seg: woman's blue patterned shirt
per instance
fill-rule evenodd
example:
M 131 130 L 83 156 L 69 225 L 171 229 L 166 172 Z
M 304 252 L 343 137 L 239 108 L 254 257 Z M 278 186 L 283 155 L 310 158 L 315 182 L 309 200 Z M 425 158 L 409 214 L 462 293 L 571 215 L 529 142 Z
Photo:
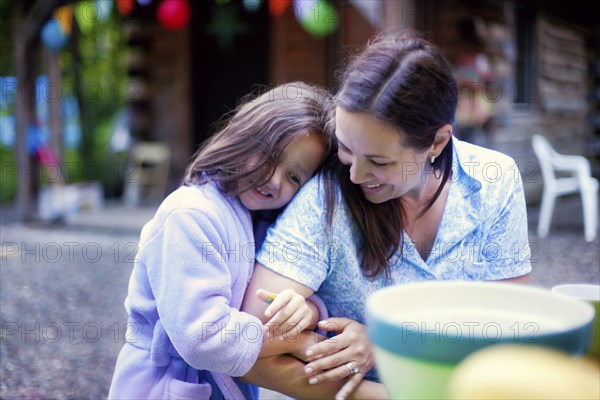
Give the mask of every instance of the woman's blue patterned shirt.
M 336 205 L 331 234 L 328 235 L 325 207 L 324 185 L 319 175 L 305 185 L 270 229 L 256 260 L 268 268 L 311 288 L 320 296 L 327 306 L 330 316 L 350 318 L 365 324 L 365 299 L 377 289 L 390 285 L 429 280 L 497 280 L 527 275 L 531 270 L 525 199 L 520 173 L 514 160 L 504 154 L 454 139 L 452 174 L 447 202 L 433 248 L 427 260 L 423 260 L 406 234 L 403 238 L 403 255 L 399 249 L 390 261 L 391 281 L 382 276 L 371 279 L 363 276 L 360 268 L 362 239 L 343 200 Z

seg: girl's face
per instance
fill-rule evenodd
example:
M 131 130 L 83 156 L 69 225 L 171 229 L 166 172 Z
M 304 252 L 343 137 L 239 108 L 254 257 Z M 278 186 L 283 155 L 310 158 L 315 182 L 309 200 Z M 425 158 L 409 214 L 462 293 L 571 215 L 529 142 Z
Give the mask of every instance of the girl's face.
M 359 185 L 368 201 L 378 204 L 405 195 L 418 195 L 425 182 L 425 174 L 424 167 L 428 161 L 427 157 L 430 149 L 420 152 L 402 145 L 402 133 L 391 126 L 365 113 L 356 113 L 348 112 L 338 107 L 336 111 L 336 136 L 338 140 L 338 158 L 344 164 L 350 166 L 350 180 L 355 184 Z
M 325 147 L 321 138 L 316 135 L 311 134 L 295 139 L 286 147 L 271 179 L 266 184 L 252 188 L 239 194 L 239 199 L 246 208 L 254 211 L 276 209 L 283 207 L 290 201 L 304 183 L 314 174 L 325 158 Z

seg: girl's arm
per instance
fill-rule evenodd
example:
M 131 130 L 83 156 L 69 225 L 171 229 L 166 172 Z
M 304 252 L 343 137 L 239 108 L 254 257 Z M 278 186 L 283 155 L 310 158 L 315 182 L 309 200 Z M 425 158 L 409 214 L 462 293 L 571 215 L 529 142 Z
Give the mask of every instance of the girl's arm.
M 129 290 L 136 295 L 127 301 L 136 302 L 136 310 L 143 310 L 156 304 L 157 316 L 156 325 L 163 327 L 165 335 L 158 338 L 164 342 L 170 341 L 180 357 L 196 369 L 216 371 L 233 376 L 240 376 L 247 372 L 259 355 L 263 340 L 261 320 L 253 316 L 242 312 L 231 305 L 238 294 L 234 292 L 232 272 L 225 256 L 220 252 L 226 242 L 226 224 L 202 209 L 176 209 L 165 216 L 159 229 L 143 241 L 133 274 L 144 275 L 132 278 Z M 148 279 L 148 287 L 137 284 Z M 155 328 L 156 334 L 161 334 L 161 329 Z
M 265 310 L 263 319 L 273 316 L 264 326 L 264 336 L 262 349 L 258 357 L 261 358 L 290 353 L 297 354 L 302 354 L 311 346 L 324 340 L 324 336 L 306 329 L 312 329 L 316 328 L 319 315 L 319 311 L 315 305 L 291 289 L 278 293 L 275 300 Z M 274 294 L 265 290 L 259 289 L 256 296 L 267 304 Z M 290 305 L 294 300 L 301 303 L 301 307 Z M 282 309 L 278 301 L 283 301 L 287 306 Z M 295 316 L 300 313 L 300 317 Z M 302 321 L 297 320 L 302 317 Z M 288 301 L 289 297 L 293 300 Z
M 305 298 L 309 296 L 314 292 L 307 287 L 272 271 L 266 268 L 260 264 L 256 264 L 251 281 L 246 291 L 241 310 L 251 314 L 259 318 L 266 327 L 268 334 L 263 342 L 263 347 L 259 357 L 269 357 L 274 355 L 298 352 L 314 343 L 316 336 L 312 335 L 302 335 L 301 332 L 290 331 L 280 336 L 280 332 L 275 333 L 277 321 L 273 324 L 272 312 L 266 312 L 271 311 L 279 300 L 277 296 L 272 304 L 266 303 L 264 293 L 279 293 L 288 290 L 292 290 Z M 319 318 L 313 304 L 308 301 L 315 316 L 315 320 Z
M 270 336 L 277 336 L 282 340 L 289 338 L 293 338 L 300 332 L 306 329 L 315 329 L 319 318 L 319 312 L 316 306 L 294 290 L 288 288 L 277 294 L 261 289 L 257 290 L 256 296 L 268 305 L 264 313 L 264 318 L 271 318 L 265 323 L 265 331 Z
M 313 294 L 313 290 L 299 283 L 280 274 L 276 273 L 259 263 L 256 263 L 250 284 L 247 289 L 242 305 L 242 310 L 258 317 L 263 323 L 267 323 L 270 318 L 265 315 L 265 312 L 270 305 L 256 294 L 260 290 L 264 290 L 273 293 L 278 293 L 287 289 L 291 289 L 306 298 Z

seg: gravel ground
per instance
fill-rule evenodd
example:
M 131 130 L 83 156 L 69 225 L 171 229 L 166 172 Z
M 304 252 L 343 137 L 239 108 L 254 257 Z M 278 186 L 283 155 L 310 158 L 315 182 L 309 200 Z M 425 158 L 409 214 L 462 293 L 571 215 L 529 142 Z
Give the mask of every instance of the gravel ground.
M 97 399 L 106 397 L 116 357 L 124 339 L 126 314 L 122 305 L 132 264 L 128 259 L 137 242 L 137 237 L 114 234 L 62 230 L 34 229 L 20 225 L 2 226 L 2 266 L 0 270 L 0 311 L 2 324 L 0 349 L 1 365 L 0 397 L 36 399 L 56 398 L 71 399 Z
M 545 239 L 538 238 L 535 232 L 537 227 L 539 210 L 536 206 L 528 208 L 529 230 L 529 235 L 532 252 L 532 264 L 533 270 L 531 276 L 532 284 L 543 287 L 549 288 L 562 283 L 585 283 L 600 284 L 600 235 L 592 242 L 585 242 L 583 235 L 583 215 L 581 201 L 578 196 L 570 196 L 557 199 L 549 234 Z
M 34 399 L 97 399 L 106 397 L 116 357 L 124 339 L 126 316 L 123 305 L 137 241 L 137 234 L 130 232 L 59 227 L 53 228 L 29 226 L 14 222 L 5 209 L 2 215 L 0 259 L 0 398 L 11 399 L 21 398 Z M 530 238 L 534 252 L 532 280 L 534 285 L 548 287 L 561 283 L 576 282 L 600 283 L 600 250 L 599 239 L 587 244 L 583 239 L 581 203 L 576 196 L 558 200 L 549 238 L 539 240 L 533 232 L 537 222 L 538 208 L 530 208 Z M 276 394 L 264 391 L 262 398 L 275 398 Z

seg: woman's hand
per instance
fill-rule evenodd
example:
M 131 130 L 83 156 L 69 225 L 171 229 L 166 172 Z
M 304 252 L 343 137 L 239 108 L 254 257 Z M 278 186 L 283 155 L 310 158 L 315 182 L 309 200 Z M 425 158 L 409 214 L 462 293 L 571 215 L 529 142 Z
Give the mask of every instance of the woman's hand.
M 269 304 L 267 308 L 264 312 L 265 317 L 269 319 L 265 324 L 266 332 L 271 336 L 277 336 L 284 341 L 289 333 L 293 339 L 301 332 L 307 329 L 313 329 L 318 318 L 318 313 L 315 306 L 301 295 L 292 289 L 286 289 L 277 294 L 262 289 L 258 289 L 256 293 L 259 298 Z
M 374 359 L 372 353 L 371 344 L 367 336 L 366 327 L 358 322 L 345 318 L 330 318 L 324 321 L 319 322 L 318 327 L 324 330 L 338 332 L 336 336 L 311 346 L 306 350 L 304 360 L 309 362 L 305 367 L 305 372 L 309 377 L 309 383 L 315 384 L 348 378 L 347 382 L 336 395 L 336 399 L 342 399 L 351 394 L 374 364 Z

